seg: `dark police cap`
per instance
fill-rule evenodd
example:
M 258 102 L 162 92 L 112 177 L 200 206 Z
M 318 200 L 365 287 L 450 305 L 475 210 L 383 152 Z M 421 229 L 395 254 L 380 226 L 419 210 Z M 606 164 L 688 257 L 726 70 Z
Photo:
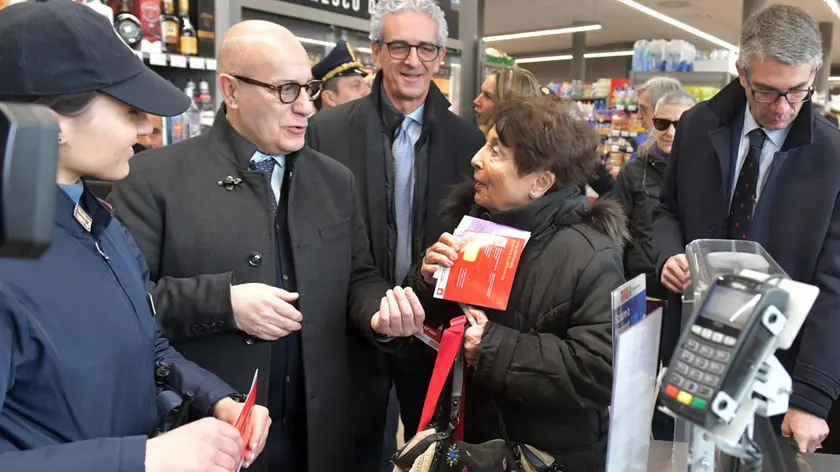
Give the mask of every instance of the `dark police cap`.
M 368 74 L 363 70 L 363 66 L 357 59 L 351 46 L 346 41 L 340 40 L 330 53 L 312 68 L 313 79 L 325 81 L 335 77 L 351 76 L 355 75 L 364 77 Z
M 188 96 L 147 67 L 119 37 L 109 21 L 90 7 L 70 0 L 40 0 L 13 4 L 0 11 L 0 95 L 26 97 L 73 94 L 98 91 L 106 94 L 139 110 L 159 116 L 173 116 L 184 112 L 191 104 Z

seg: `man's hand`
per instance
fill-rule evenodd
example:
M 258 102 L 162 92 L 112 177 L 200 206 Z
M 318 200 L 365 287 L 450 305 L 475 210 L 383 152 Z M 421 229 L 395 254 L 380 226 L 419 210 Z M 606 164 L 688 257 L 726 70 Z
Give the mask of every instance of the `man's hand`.
M 685 254 L 677 254 L 667 260 L 663 267 L 661 281 L 664 287 L 675 293 L 681 293 L 690 285 L 690 275 L 689 266 Z
M 145 468 L 146 472 L 232 472 L 239 464 L 243 445 L 240 433 L 235 427 L 213 418 L 205 418 L 183 426 L 158 437 L 146 441 Z
M 478 359 L 479 348 L 485 327 L 488 321 L 486 314 L 482 310 L 471 307 L 467 308 L 477 324 L 469 327 L 466 331 L 464 337 L 464 358 L 468 365 L 475 366 Z
M 388 291 L 381 301 L 380 310 L 371 318 L 371 328 L 379 334 L 397 337 L 408 337 L 421 332 L 425 318 L 425 313 L 419 300 L 411 288 L 398 287 Z
M 267 408 L 259 405 L 254 405 L 251 411 L 250 421 L 247 427 L 250 431 L 249 444 L 245 444 L 246 452 L 244 467 L 249 467 L 259 455 L 262 451 L 266 442 L 271 422 Z M 213 417 L 233 426 L 244 405 L 245 404 L 239 403 L 230 398 L 224 398 L 217 403 L 213 412 Z
M 231 286 L 231 304 L 238 329 L 263 340 L 272 341 L 285 336 L 291 332 L 301 330 L 302 314 L 290 304 L 298 298 L 298 293 L 291 293 L 281 289 L 264 284 L 256 283 L 250 283 Z
M 825 440 L 829 433 L 829 428 L 825 420 L 802 410 L 795 408 L 790 408 L 784 418 L 782 426 L 782 435 L 786 437 L 793 437 L 799 447 L 800 452 L 812 453 L 821 447 L 821 443 Z

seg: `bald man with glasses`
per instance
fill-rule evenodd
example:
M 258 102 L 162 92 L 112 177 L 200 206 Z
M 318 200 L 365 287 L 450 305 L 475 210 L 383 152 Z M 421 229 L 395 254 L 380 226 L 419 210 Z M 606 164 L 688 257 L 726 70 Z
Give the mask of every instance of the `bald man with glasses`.
M 246 21 L 229 29 L 219 54 L 218 83 L 225 103 L 209 133 L 134 157 L 129 178 L 115 184 L 110 200 L 147 259 L 153 286 L 150 290 L 163 333 L 189 359 L 220 376 L 241 393 L 248 391 L 255 370 L 259 369 L 258 403 L 269 407 L 273 420 L 264 452 L 249 471 L 328 472 L 343 470 L 352 463 L 353 431 L 347 413 L 353 410 L 348 371 L 347 332 L 352 332 L 374 349 L 395 351 L 405 339 L 421 330 L 425 314 L 412 291 L 395 288 L 380 276 L 371 258 L 353 174 L 343 165 L 305 146 L 305 135 L 314 100 L 321 91 L 321 81 L 313 80 L 307 52 L 286 28 L 264 21 Z

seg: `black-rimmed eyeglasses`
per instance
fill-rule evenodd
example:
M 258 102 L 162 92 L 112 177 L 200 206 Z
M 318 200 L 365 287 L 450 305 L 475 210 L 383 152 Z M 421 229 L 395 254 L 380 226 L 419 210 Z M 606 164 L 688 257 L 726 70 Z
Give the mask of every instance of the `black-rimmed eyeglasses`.
M 803 103 L 809 101 L 814 93 L 814 86 L 804 90 L 791 90 L 787 91 L 767 90 L 755 89 L 752 84 L 749 74 L 745 72 L 745 77 L 751 93 L 755 101 L 759 103 L 775 103 L 783 96 L 791 104 Z
M 405 41 L 398 40 L 389 42 L 382 43 L 386 48 L 390 56 L 396 60 L 404 60 L 409 57 L 412 49 L 416 49 L 418 57 L 422 62 L 431 62 L 437 59 L 440 53 L 441 47 L 435 44 L 427 42 L 422 42 L 418 44 L 411 44 Z
M 321 92 L 323 86 L 323 82 L 319 80 L 312 80 L 304 84 L 293 82 L 289 82 L 278 85 L 274 85 L 243 76 L 233 75 L 234 78 L 248 84 L 265 88 L 276 94 L 282 103 L 289 104 L 295 102 L 298 98 L 302 89 L 306 89 L 310 101 L 317 99 Z

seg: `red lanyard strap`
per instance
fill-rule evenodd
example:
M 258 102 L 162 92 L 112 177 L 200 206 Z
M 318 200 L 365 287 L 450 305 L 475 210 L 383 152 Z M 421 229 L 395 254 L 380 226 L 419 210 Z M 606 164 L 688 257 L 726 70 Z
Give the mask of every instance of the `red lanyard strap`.
M 451 320 L 450 325 L 443 333 L 434 368 L 425 400 L 419 425 L 418 432 L 427 428 L 432 422 L 446 382 L 454 367 L 454 372 L 450 419 L 450 429 L 454 428 L 453 439 L 463 440 L 463 416 L 464 412 L 463 391 L 463 362 L 460 353 L 464 335 L 466 318 L 461 316 Z M 460 360 L 456 365 L 456 359 Z

